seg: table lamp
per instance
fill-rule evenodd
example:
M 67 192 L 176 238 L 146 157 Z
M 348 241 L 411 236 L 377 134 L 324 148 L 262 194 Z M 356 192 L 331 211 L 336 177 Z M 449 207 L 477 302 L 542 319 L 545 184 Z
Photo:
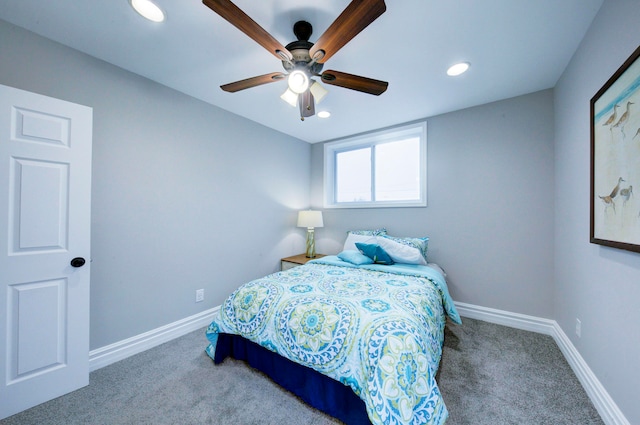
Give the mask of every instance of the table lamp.
M 307 211 L 299 211 L 298 216 L 297 227 L 307 227 L 306 253 L 306 257 L 311 258 L 315 258 L 316 255 L 315 250 L 315 243 L 314 228 L 319 227 L 323 227 L 322 211 L 305 210 Z

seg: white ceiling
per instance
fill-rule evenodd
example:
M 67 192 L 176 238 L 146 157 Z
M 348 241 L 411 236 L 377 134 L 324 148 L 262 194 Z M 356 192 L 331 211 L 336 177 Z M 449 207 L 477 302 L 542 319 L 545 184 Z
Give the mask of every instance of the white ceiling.
M 167 14 L 165 23 L 157 24 L 145 20 L 133 11 L 127 0 L 0 0 L 0 18 L 271 128 L 311 143 L 320 142 L 553 87 L 568 63 L 604 0 L 386 0 L 387 11 L 326 62 L 325 68 L 390 82 L 388 90 L 378 97 L 326 84 L 329 93 L 315 111 L 326 109 L 333 114 L 327 119 L 311 117 L 302 122 L 297 110 L 278 98 L 286 87 L 286 82 L 277 82 L 234 93 L 222 92 L 220 85 L 250 77 L 283 70 L 281 63 L 271 54 L 197 0 L 155 0 Z M 284 45 L 296 39 L 291 29 L 297 20 L 307 20 L 315 27 L 310 41 L 315 41 L 348 4 L 349 0 L 235 0 L 235 4 Z M 457 78 L 447 77 L 446 67 L 458 61 L 471 61 L 470 71 Z

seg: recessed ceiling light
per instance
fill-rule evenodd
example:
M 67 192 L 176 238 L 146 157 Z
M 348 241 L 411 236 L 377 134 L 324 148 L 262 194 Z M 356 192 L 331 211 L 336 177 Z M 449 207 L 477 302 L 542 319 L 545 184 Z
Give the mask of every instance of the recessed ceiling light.
M 456 76 L 460 75 L 468 70 L 470 66 L 470 63 L 466 62 L 463 62 L 452 65 L 447 71 L 447 75 L 452 76 Z
M 317 113 L 317 116 L 320 118 L 327 118 L 331 116 L 331 113 L 328 111 L 321 111 Z
M 165 19 L 165 15 L 161 8 L 149 0 L 130 0 L 131 5 L 140 15 L 149 20 L 155 22 L 163 22 Z

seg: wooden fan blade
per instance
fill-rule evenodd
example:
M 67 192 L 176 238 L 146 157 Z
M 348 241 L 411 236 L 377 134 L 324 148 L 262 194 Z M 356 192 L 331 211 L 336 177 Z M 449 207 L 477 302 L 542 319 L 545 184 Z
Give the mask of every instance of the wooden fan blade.
M 321 78 L 324 83 L 354 90 L 374 95 L 379 95 L 385 92 L 388 87 L 388 82 L 350 74 L 332 70 L 328 70 L 322 73 Z
M 274 82 L 279 81 L 285 78 L 287 76 L 283 73 L 279 72 L 272 73 L 246 79 L 230 83 L 220 86 L 222 90 L 233 93 L 239 91 L 250 88 L 265 84 Z
M 299 106 L 300 110 L 301 120 L 304 120 L 305 117 L 309 117 L 314 115 L 315 113 L 314 99 L 312 94 L 308 90 L 299 95 Z
M 280 43 L 272 36 L 232 2 L 228 0 L 203 0 L 203 3 L 212 10 L 237 28 L 281 60 L 285 58 L 293 59 L 291 53 Z
M 310 55 L 313 59 L 315 53 L 320 50 L 324 51 L 324 56 L 317 62 L 324 63 L 347 43 L 374 21 L 383 13 L 387 10 L 384 0 L 353 0 L 347 7 L 316 42 L 310 50 Z

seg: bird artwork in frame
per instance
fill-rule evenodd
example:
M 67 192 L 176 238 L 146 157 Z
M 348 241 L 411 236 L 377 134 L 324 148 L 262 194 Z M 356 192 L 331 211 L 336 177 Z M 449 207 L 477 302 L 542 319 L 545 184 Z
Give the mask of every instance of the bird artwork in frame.
M 590 101 L 591 135 L 591 216 L 590 239 L 591 243 L 638 252 L 640 251 L 640 46 L 633 53 L 594 96 Z M 632 191 L 635 186 L 637 194 Z

